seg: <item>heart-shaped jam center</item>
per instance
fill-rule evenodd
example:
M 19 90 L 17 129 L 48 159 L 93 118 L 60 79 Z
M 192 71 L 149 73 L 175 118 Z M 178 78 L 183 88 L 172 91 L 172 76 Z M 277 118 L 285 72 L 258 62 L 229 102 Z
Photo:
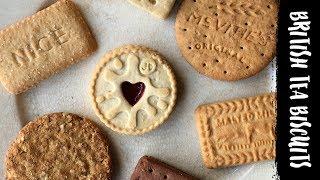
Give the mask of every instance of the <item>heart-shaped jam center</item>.
M 125 81 L 123 83 L 122 81 L 121 87 L 122 93 L 125 98 L 130 105 L 133 106 L 138 102 L 143 95 L 145 88 L 145 84 L 141 82 L 140 82 L 133 84 L 129 83 L 131 82 Z

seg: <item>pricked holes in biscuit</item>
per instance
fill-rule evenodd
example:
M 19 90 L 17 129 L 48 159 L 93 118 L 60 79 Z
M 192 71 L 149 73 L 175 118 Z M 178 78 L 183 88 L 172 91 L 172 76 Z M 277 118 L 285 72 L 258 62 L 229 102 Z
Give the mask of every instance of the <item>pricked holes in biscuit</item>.
M 261 53 L 261 56 L 265 56 L 265 54 L 263 53 Z
M 240 49 L 243 50 L 245 48 L 242 46 L 240 46 Z
M 167 179 L 167 175 L 165 175 L 164 174 L 163 179 Z
M 268 7 L 266 8 L 271 9 L 271 6 L 269 5 L 266 6 Z
M 190 45 L 189 47 L 187 48 L 191 50 L 192 49 Z
M 193 2 L 197 2 L 197 0 L 193 0 Z
M 188 30 L 185 28 L 181 29 L 186 32 Z
M 249 25 L 247 21 L 245 24 L 247 27 Z
M 222 73 L 227 74 L 227 71 L 225 71 Z
M 202 63 L 202 67 L 206 67 L 208 65 L 206 63 Z
M 209 37 L 207 35 L 203 35 L 204 39 L 205 38 Z
M 275 27 L 274 23 L 273 25 L 272 23 L 271 27 Z
M 250 67 L 251 66 L 246 66 L 246 69 L 249 69 Z
M 158 2 L 155 0 L 149 0 L 149 2 L 153 5 L 154 5 Z
M 216 61 L 214 62 L 219 63 L 219 60 L 217 59 L 214 60 Z
M 210 9 L 211 9 L 214 7 L 212 6 L 207 7 Z
M 149 174 L 150 173 L 154 172 L 153 171 L 153 170 L 150 166 L 148 169 Z
M 213 15 L 218 16 L 218 13 L 216 13 Z

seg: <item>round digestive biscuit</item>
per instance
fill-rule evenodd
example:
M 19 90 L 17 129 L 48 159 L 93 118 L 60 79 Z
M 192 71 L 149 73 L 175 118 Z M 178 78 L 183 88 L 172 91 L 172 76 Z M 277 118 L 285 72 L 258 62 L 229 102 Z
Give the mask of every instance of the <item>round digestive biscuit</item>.
M 38 118 L 21 129 L 15 141 L 11 144 L 6 157 L 6 179 L 94 179 L 111 179 L 111 162 L 108 145 L 105 137 L 96 126 L 89 119 L 83 118 L 73 114 L 61 113 L 53 113 Z
M 96 113 L 105 125 L 115 131 L 126 134 L 134 135 L 141 134 L 153 130 L 165 121 L 172 110 L 176 99 L 176 82 L 172 71 L 161 55 L 153 50 L 145 47 L 132 45 L 127 45 L 114 50 L 104 56 L 94 73 L 90 89 L 93 105 Z
M 256 74 L 266 67 L 275 56 L 276 48 L 277 15 L 278 11 L 278 5 L 277 0 L 184 0 L 179 9 L 176 20 L 175 28 L 177 41 L 183 56 L 198 72 L 214 79 L 232 81 L 250 77 Z

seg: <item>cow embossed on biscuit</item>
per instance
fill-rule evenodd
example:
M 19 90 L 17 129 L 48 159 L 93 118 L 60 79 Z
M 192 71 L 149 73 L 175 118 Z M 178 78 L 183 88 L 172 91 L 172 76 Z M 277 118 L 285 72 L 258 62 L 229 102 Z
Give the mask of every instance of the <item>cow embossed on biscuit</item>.
M 175 103 L 176 95 L 176 85 L 173 73 L 168 65 L 164 61 L 162 57 L 156 52 L 145 47 L 129 45 L 116 49 L 105 56 L 95 71 L 91 86 L 91 94 L 94 107 L 99 118 L 111 129 L 118 132 L 128 134 L 142 134 L 155 128 L 163 122 L 167 118 Z

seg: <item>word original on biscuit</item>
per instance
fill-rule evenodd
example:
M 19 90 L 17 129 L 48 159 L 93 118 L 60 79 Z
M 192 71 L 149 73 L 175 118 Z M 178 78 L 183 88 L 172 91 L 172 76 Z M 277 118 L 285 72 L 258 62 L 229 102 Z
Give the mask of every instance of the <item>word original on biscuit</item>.
M 243 1 L 225 0 L 221 1 L 205 0 L 184 0 L 181 5 L 177 15 L 175 27 L 177 43 L 183 56 L 187 61 L 191 65 L 200 73 L 209 77 L 219 80 L 234 81 L 250 77 L 255 75 L 264 69 L 274 57 L 276 52 L 276 46 L 278 3 L 276 0 L 249 0 Z

